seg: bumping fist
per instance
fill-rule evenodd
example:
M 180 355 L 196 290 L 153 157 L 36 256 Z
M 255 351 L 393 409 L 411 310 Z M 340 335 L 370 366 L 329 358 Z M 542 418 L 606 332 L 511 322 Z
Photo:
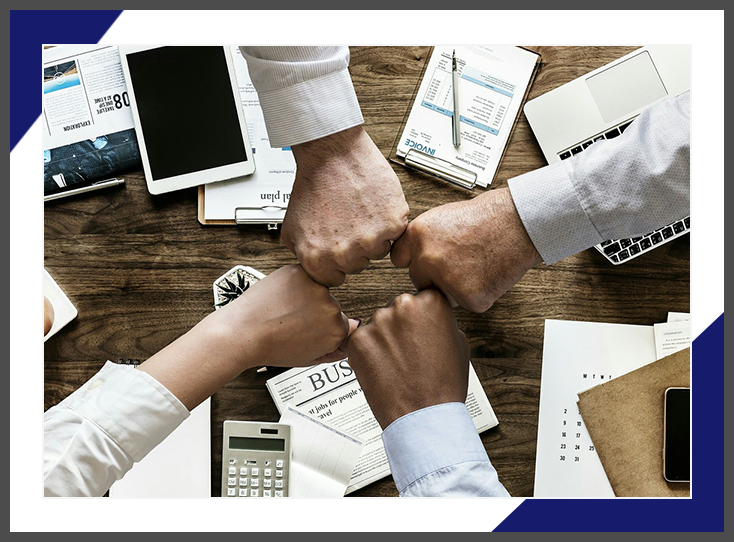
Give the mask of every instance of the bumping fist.
M 434 405 L 452 402 L 465 402 L 467 395 L 469 363 L 469 346 L 465 334 L 459 330 L 452 309 L 443 294 L 433 289 L 422 291 L 415 295 L 403 294 L 395 298 L 389 306 L 376 311 L 369 324 L 358 328 L 347 341 L 350 365 L 354 371 L 377 420 L 383 429 L 395 420 L 411 412 Z
M 396 267 L 408 267 L 411 280 L 418 290 L 433 287 L 439 288 L 449 299 L 453 305 L 457 304 L 473 312 L 485 312 L 531 268 L 542 260 L 529 237 L 517 212 L 508 189 L 504 188 L 489 191 L 471 200 L 443 205 L 423 213 L 410 223 L 403 236 L 392 245 L 391 259 Z
M 407 226 L 409 210 L 399 180 L 390 166 L 365 131 L 359 126 L 320 139 L 294 146 L 293 153 L 297 163 L 296 178 L 282 228 L 282 238 L 286 246 L 294 253 L 305 270 L 316 281 L 327 286 L 339 286 L 344 282 L 346 274 L 358 273 L 367 268 L 371 260 L 381 259 L 389 253 L 392 241 L 401 236 Z
M 288 265 L 277 270 L 255 284 L 236 300 L 214 313 L 209 317 L 228 321 L 227 328 L 233 336 L 242 335 L 241 329 L 249 328 L 258 339 L 240 347 L 264 364 L 276 366 L 303 366 L 346 358 L 345 338 L 358 326 L 358 321 L 348 319 L 341 309 L 339 304 L 326 287 L 313 281 L 299 265 Z

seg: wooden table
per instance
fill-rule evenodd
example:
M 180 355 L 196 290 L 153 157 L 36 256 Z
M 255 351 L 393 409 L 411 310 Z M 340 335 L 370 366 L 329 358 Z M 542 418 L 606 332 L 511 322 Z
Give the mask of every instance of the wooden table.
M 148 193 L 142 172 L 126 175 L 127 186 L 45 204 L 45 266 L 79 310 L 77 319 L 45 343 L 44 408 L 52 407 L 94 375 L 107 359 L 149 357 L 195 325 L 212 310 L 211 282 L 235 264 L 244 263 L 267 273 L 296 260 L 279 241 L 279 232 L 268 232 L 265 227 L 203 227 L 196 220 L 196 188 L 153 197 Z M 472 360 L 501 425 L 481 435 L 501 480 L 513 496 L 532 496 L 533 492 L 544 319 L 549 318 L 651 325 L 666 320 L 667 311 L 689 312 L 689 235 L 615 268 L 593 249 L 548 267 L 541 265 L 532 270 L 485 314 L 478 315 L 457 309 L 458 324 L 470 339 Z M 350 69 L 368 131 L 384 155 L 388 156 L 428 52 L 428 47 L 353 47 Z M 225 419 L 277 421 L 279 415 L 263 383 L 271 374 L 243 373 L 212 398 L 212 495 L 219 495 L 222 424 Z M 395 269 L 386 258 L 333 291 L 346 313 L 364 320 L 399 293 L 413 290 L 406 270 Z M 531 99 L 629 52 L 635 47 L 528 47 L 542 54 L 542 64 L 529 94 Z M 482 189 L 470 193 L 393 164 L 411 208 L 411 219 L 435 206 L 476 196 Z M 493 186 L 504 187 L 507 179 L 546 165 L 545 161 L 525 118 L 521 115 Z M 398 494 L 390 477 L 354 493 L 361 496 L 390 496 Z

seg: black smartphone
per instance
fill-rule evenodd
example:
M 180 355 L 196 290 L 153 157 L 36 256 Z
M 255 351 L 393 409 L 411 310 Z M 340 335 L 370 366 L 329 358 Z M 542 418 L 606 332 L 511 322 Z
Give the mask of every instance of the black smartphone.
M 690 393 L 690 388 L 672 387 L 666 390 L 665 395 L 664 420 L 664 446 L 663 450 L 664 470 L 664 478 L 669 482 L 690 482 Z

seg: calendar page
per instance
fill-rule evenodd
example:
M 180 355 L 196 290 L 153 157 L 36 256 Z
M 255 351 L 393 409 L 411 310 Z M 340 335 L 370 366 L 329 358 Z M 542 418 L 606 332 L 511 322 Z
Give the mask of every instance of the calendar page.
M 614 497 L 613 491 L 577 407 L 577 393 L 636 369 L 656 360 L 655 340 L 653 326 L 646 326 L 546 320 L 543 353 L 534 496 L 546 498 L 599 498 Z

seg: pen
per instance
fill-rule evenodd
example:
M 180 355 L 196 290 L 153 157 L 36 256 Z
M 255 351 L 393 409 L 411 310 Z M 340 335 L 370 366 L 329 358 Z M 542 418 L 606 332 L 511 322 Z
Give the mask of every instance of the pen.
M 458 84 L 459 80 L 457 68 L 457 63 L 455 54 L 455 50 L 452 51 L 452 76 L 453 98 L 452 134 L 452 142 L 455 147 L 459 147 L 461 143 L 459 106 L 459 99 Z
M 114 178 L 96 182 L 90 185 L 54 194 L 44 196 L 44 201 L 49 201 L 72 195 L 79 194 L 103 188 L 124 184 L 126 180 Z

